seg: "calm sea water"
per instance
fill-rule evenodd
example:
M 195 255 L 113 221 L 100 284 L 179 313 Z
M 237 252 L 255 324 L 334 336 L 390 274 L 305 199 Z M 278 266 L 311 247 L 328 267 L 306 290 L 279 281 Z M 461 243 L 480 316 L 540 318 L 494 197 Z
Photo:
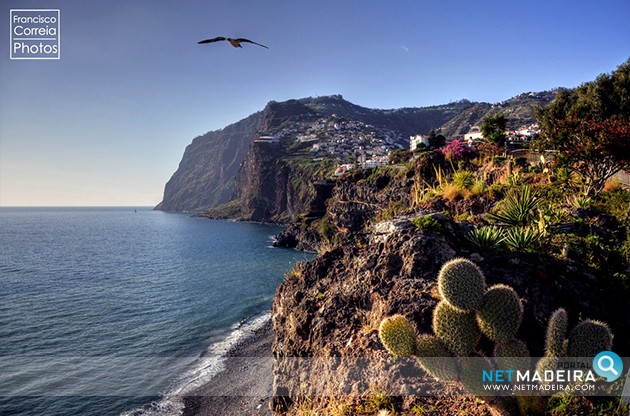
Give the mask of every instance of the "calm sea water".
M 270 248 L 271 237 L 281 231 L 279 227 L 257 224 L 216 221 L 154 211 L 147 208 L 0 208 L 0 415 L 117 415 L 178 414 L 182 404 L 174 398 L 192 386 L 208 381 L 220 368 L 222 352 L 241 337 L 262 324 L 267 318 L 275 288 L 296 261 L 307 259 L 307 255 L 290 250 Z

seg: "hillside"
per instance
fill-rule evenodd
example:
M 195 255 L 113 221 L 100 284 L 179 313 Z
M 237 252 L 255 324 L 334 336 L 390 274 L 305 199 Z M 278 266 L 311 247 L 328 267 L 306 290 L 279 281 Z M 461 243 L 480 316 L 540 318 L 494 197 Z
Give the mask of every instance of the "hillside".
M 442 125 L 440 131 L 447 137 L 454 137 L 462 135 L 468 132 L 472 126 L 480 126 L 486 116 L 502 113 L 506 116 L 508 122 L 506 127 L 511 130 L 536 123 L 534 114 L 536 107 L 543 107 L 551 103 L 557 94 L 557 90 L 534 93 L 524 93 L 505 101 L 493 104 L 487 103 L 476 103 L 458 114 Z
M 253 184 L 261 180 L 250 175 L 262 156 L 266 160 L 290 160 L 302 168 L 301 173 L 315 171 L 319 174 L 304 180 L 313 182 L 322 179 L 336 163 L 353 160 L 366 137 L 371 145 L 382 139 L 388 150 L 408 146 L 408 136 L 418 134 L 426 134 L 432 129 L 440 129 L 448 138 L 467 132 L 470 126 L 479 124 L 485 115 L 504 110 L 512 127 L 532 123 L 534 106 L 547 104 L 553 97 L 553 93 L 530 93 L 493 105 L 464 100 L 448 104 L 420 108 L 376 109 L 365 108 L 347 101 L 340 95 L 306 98 L 281 102 L 271 101 L 263 110 L 220 130 L 209 132 L 196 138 L 186 149 L 178 168 L 166 185 L 163 200 L 156 208 L 168 211 L 191 211 L 215 208 L 231 200 L 245 200 L 245 206 L 260 198 L 255 195 L 248 195 L 245 188 L 254 189 Z M 293 198 L 287 192 L 287 187 L 279 184 L 272 193 L 282 192 L 283 196 L 274 195 L 274 207 L 263 208 L 266 214 L 254 214 L 258 209 L 245 208 L 243 217 L 271 220 L 296 214 L 295 210 L 286 211 L 290 203 L 281 201 Z M 282 145 L 270 155 L 263 155 L 264 149 L 253 144 L 255 135 L 262 132 L 282 136 Z M 286 176 L 279 167 L 273 170 L 274 178 Z M 335 131 L 334 124 L 346 126 L 344 131 Z M 345 140 L 345 146 L 335 146 L 334 140 Z M 297 209 L 309 201 L 305 200 L 292 205 Z M 311 152 L 318 143 L 323 150 Z M 247 154 L 255 163 L 246 163 Z M 269 206 L 269 197 L 265 195 L 265 203 Z M 239 182 L 241 189 L 234 187 Z M 297 199 L 302 200 L 306 194 Z

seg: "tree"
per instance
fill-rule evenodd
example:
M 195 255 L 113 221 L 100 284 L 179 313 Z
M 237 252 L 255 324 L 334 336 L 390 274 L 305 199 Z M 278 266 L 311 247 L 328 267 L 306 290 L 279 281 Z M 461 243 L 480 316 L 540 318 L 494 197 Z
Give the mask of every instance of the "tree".
M 439 148 L 443 147 L 446 143 L 446 137 L 441 134 L 437 134 L 437 133 L 433 128 L 429 133 L 428 137 L 429 147 L 435 148 Z
M 630 59 L 611 74 L 602 74 L 594 81 L 586 83 L 573 90 L 562 90 L 549 106 L 538 110 L 537 116 L 540 127 L 540 137 L 534 142 L 538 147 L 558 151 L 559 155 L 558 162 L 562 165 L 574 170 L 584 178 L 584 195 L 589 196 L 598 194 L 603 188 L 607 180 L 621 169 L 630 169 Z
M 506 129 L 507 119 L 503 113 L 499 113 L 495 115 L 490 115 L 485 117 L 481 126 L 480 130 L 484 138 L 490 142 L 499 146 L 503 146 L 506 138 L 505 129 Z

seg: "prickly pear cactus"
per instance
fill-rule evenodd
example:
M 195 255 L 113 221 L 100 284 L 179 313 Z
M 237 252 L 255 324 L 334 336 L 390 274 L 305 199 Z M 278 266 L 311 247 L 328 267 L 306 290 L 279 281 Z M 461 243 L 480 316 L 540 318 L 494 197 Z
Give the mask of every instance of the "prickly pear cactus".
M 477 322 L 483 334 L 492 340 L 499 343 L 506 343 L 515 337 L 521 323 L 523 314 L 523 306 L 517 294 L 510 286 L 500 284 L 490 287 L 484 296 L 483 303 L 477 314 Z
M 416 346 L 417 354 L 416 359 L 419 365 L 428 373 L 437 379 L 451 381 L 457 380 L 459 374 L 457 362 L 455 358 L 449 350 L 432 334 L 421 334 L 416 341 Z
M 475 315 L 471 312 L 463 312 L 453 307 L 445 301 L 441 301 L 435 308 L 433 316 L 433 330 L 438 339 L 445 344 L 447 348 L 457 356 L 467 356 L 472 353 L 480 340 L 481 334 L 475 320 Z
M 379 327 L 379 337 L 382 343 L 389 352 L 395 356 L 400 357 L 405 357 L 415 354 L 415 346 L 416 335 L 413 327 L 405 317 L 401 315 L 394 315 L 383 320 Z
M 593 357 L 602 351 L 610 350 L 612 346 L 613 335 L 607 324 L 603 322 L 594 320 L 585 320 L 576 325 L 569 335 L 568 350 L 568 356 L 573 357 Z
M 448 302 L 451 306 L 462 311 L 471 312 L 477 310 L 481 305 L 486 288 L 486 284 L 484 275 L 476 264 L 469 260 L 464 258 L 457 258 L 449 261 L 444 264 L 438 274 L 438 288 L 442 298 Z
M 545 340 L 545 356 L 563 356 L 567 354 L 565 340 L 567 339 L 568 321 L 568 315 L 565 309 L 559 307 L 552 315 L 549 320 Z

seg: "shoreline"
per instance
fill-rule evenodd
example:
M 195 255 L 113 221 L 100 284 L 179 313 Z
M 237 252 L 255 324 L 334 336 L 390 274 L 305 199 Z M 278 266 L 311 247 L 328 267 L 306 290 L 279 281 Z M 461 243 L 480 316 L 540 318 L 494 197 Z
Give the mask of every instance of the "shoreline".
M 248 337 L 244 339 L 226 353 L 225 369 L 216 375 L 204 385 L 197 388 L 189 394 L 181 397 L 184 403 L 183 416 L 214 416 L 273 415 L 269 409 L 269 403 L 272 396 L 273 374 L 273 363 L 271 347 L 273 340 L 273 333 L 270 318 L 264 325 L 256 330 Z

